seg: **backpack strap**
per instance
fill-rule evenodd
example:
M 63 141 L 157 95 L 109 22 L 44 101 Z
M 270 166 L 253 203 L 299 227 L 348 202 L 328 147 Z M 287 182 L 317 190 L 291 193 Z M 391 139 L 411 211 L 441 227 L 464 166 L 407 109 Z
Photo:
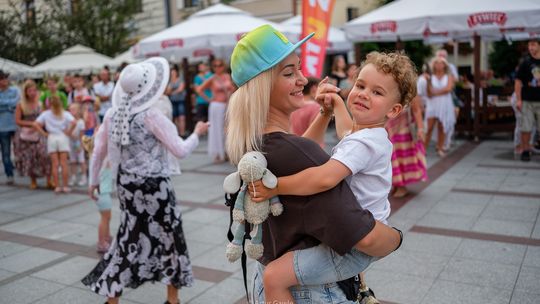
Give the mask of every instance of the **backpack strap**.
M 233 223 L 233 214 L 234 204 L 236 200 L 240 190 L 233 194 L 225 194 L 225 205 L 229 207 L 229 220 L 230 218 L 229 226 L 227 234 L 227 237 L 230 243 L 234 239 L 234 235 L 231 228 Z M 246 254 L 244 250 L 242 250 L 241 261 L 242 271 L 247 302 L 249 303 L 249 298 L 247 284 L 247 258 Z M 251 225 L 246 222 L 245 229 L 245 233 L 241 245 L 244 249 L 246 239 L 251 239 L 250 233 L 251 231 Z

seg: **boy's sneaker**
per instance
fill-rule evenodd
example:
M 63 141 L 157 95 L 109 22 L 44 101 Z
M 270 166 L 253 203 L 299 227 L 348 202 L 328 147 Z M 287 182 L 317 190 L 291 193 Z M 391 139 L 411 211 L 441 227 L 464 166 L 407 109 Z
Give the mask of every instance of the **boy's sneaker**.
M 70 186 L 74 186 L 76 182 L 76 175 L 72 175 L 70 179 L 69 180 L 68 185 Z
M 87 178 L 86 175 L 82 175 L 80 181 L 78 182 L 78 186 L 86 186 L 87 182 Z
M 521 161 L 523 161 L 527 162 L 531 160 L 531 151 L 527 150 L 521 153 L 521 158 L 520 156 Z

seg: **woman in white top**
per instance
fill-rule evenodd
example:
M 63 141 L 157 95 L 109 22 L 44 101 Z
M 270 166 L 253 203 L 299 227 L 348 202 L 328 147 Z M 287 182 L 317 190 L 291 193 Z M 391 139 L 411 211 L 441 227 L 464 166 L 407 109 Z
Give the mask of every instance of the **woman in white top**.
M 425 147 L 428 148 L 431 138 L 434 126 L 437 125 L 437 143 L 436 147 L 438 156 L 445 157 L 444 147 L 446 136 L 453 130 L 456 120 L 451 93 L 453 89 L 455 81 L 449 70 L 449 66 L 445 59 L 440 57 L 434 57 L 431 62 L 432 75 L 428 81 L 427 92 L 429 98 L 426 103 L 427 134 L 425 140 Z
M 208 123 L 199 122 L 195 127 L 194 133 L 184 141 L 178 134 L 176 127 L 160 110 L 153 106 L 164 93 L 169 77 L 169 67 L 166 59 L 155 57 L 143 62 L 127 66 L 122 72 L 112 97 L 112 108 L 106 114 L 102 125 L 96 135 L 94 150 L 90 165 L 90 178 L 89 195 L 96 200 L 94 191 L 99 188 L 99 170 L 105 157 L 110 160 L 112 176 L 117 176 L 117 188 L 121 214 L 121 222 L 115 239 L 101 261 L 82 281 L 95 292 L 108 298 L 107 303 L 117 304 L 125 287 L 136 288 L 148 281 L 154 282 L 158 281 L 167 285 L 167 303 L 174 304 L 178 303 L 178 288 L 185 286 L 191 286 L 193 282 L 191 265 L 183 233 L 179 207 L 176 203 L 175 193 L 170 178 L 169 152 L 179 158 L 187 157 L 199 143 L 199 136 L 207 131 Z
M 64 111 L 62 100 L 57 96 L 50 96 L 51 108 L 43 112 L 39 115 L 34 123 L 35 128 L 45 137 L 47 137 L 47 150 L 51 159 L 53 182 L 56 186 L 55 193 L 65 192 L 66 194 L 72 190 L 68 187 L 68 180 L 69 174 L 68 159 L 70 148 L 69 137 L 74 127 L 76 122 L 70 112 Z M 60 187 L 58 173 L 59 175 L 59 164 L 62 171 L 62 183 L 63 187 Z M 46 131 L 42 128 L 45 127 Z

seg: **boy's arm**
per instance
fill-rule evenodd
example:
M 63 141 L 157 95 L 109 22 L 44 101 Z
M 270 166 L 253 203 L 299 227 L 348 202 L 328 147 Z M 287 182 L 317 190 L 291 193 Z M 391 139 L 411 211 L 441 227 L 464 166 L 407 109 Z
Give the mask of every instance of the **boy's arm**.
M 335 119 L 336 133 L 339 139 L 342 139 L 345 135 L 351 131 L 353 124 L 352 119 L 348 111 L 344 101 L 340 98 L 334 101 L 334 109 Z
M 261 181 L 250 183 L 248 187 L 249 192 L 254 202 L 260 202 L 278 195 L 310 195 L 328 190 L 334 187 L 345 178 L 352 173 L 348 167 L 336 160 L 332 159 L 320 166 L 311 167 L 293 175 L 279 177 L 277 185 L 274 189 L 269 189 L 264 186 Z

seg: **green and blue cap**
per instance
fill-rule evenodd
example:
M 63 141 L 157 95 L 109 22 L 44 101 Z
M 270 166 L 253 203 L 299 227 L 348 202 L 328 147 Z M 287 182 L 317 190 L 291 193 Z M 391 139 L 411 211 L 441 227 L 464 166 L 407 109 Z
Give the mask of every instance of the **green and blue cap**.
M 231 58 L 231 64 L 232 78 L 235 84 L 239 87 L 246 83 L 246 82 L 279 63 L 314 35 L 313 32 L 295 44 L 291 43 L 283 34 L 271 26 L 267 24 L 259 27 L 251 31 L 239 40 L 233 51 Z

